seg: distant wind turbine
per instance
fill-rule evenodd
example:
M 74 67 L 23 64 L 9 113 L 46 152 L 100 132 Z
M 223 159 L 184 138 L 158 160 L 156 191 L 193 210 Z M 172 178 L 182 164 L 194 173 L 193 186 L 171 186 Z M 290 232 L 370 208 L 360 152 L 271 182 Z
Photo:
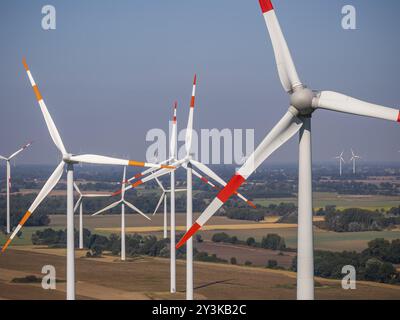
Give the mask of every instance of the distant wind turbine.
M 341 177 L 342 175 L 342 163 L 345 163 L 345 161 L 343 157 L 344 151 L 343 151 L 336 157 L 334 158 L 339 160 L 339 171 Z
M 352 158 L 351 156 L 350 161 L 352 161 L 353 165 L 353 174 L 357 173 L 356 172 L 356 161 L 359 159 L 361 159 L 361 157 L 355 154 L 352 148 L 351 150 Z
M 20 153 L 27 148 L 33 143 L 29 141 L 29 143 L 25 145 L 8 157 L 0 156 L 0 160 L 5 160 L 6 162 L 6 168 L 7 173 L 6 177 L 7 203 L 6 230 L 8 235 L 11 231 L 10 222 L 10 202 L 11 182 L 11 168 L 10 161 L 13 159 Z
M 67 300 L 75 300 L 75 258 L 74 235 L 73 188 L 73 177 L 74 165 L 80 163 L 111 165 L 134 166 L 144 167 L 167 168 L 174 169 L 174 167 L 123 159 L 91 154 L 77 155 L 67 152 L 58 130 L 48 110 L 41 93 L 24 58 L 23 63 L 25 69 L 36 98 L 43 116 L 50 135 L 55 145 L 62 156 L 62 160 L 48 179 L 23 217 L 3 246 L 0 252 L 5 252 L 7 248 L 29 218 L 44 199 L 45 199 L 60 180 L 64 171 L 64 167 L 67 166 L 67 256 L 66 279 L 66 292 Z
M 86 198 L 92 198 L 107 197 L 111 196 L 111 193 L 107 194 L 93 193 L 82 193 L 77 184 L 74 181 L 74 187 L 77 192 L 79 195 L 78 201 L 76 203 L 74 207 L 74 214 L 78 208 L 78 206 L 80 210 L 79 213 L 79 249 L 83 249 L 83 199 Z
M 124 169 L 122 183 L 121 199 L 100 210 L 93 214 L 92 213 L 92 217 L 109 210 L 119 205 L 121 205 L 121 260 L 124 261 L 126 260 L 125 231 L 125 204 L 133 210 L 140 214 L 144 217 L 149 220 L 151 220 L 149 217 L 136 207 L 125 199 L 125 189 L 124 185 L 125 185 L 127 181 L 126 178 L 126 167 L 124 167 Z

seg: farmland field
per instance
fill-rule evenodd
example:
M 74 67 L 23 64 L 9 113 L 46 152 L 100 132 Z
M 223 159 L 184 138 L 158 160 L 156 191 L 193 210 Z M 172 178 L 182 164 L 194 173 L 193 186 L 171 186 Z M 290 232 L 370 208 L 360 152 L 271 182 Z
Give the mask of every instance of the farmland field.
M 276 233 L 285 238 L 287 247 L 296 248 L 297 244 L 297 224 L 277 224 L 273 223 L 277 218 L 271 217 L 265 222 L 257 222 L 229 219 L 225 217 L 217 216 L 211 219 L 207 227 L 198 233 L 206 240 L 210 240 L 215 233 L 221 232 L 225 232 L 232 236 L 236 236 L 241 240 L 245 240 L 249 237 L 254 237 L 258 242 L 264 236 L 270 233 Z M 389 231 L 348 232 L 338 233 L 315 228 L 314 236 L 315 246 L 316 249 L 336 251 L 351 250 L 361 251 L 366 248 L 368 241 L 377 238 L 384 238 L 390 240 L 400 238 L 400 229 Z M 153 234 L 160 238 L 163 236 L 163 215 L 158 213 L 149 221 L 136 214 L 131 215 L 127 214 L 126 219 L 127 233 L 132 233 Z M 88 216 L 84 216 L 84 227 L 95 233 L 106 235 L 120 232 L 120 215 L 104 215 L 94 217 Z M 31 244 L 31 235 L 38 230 L 42 230 L 48 227 L 23 227 L 21 238 L 15 238 L 12 245 L 24 245 Z M 50 227 L 54 229 L 64 229 L 66 220 L 64 215 L 52 215 L 51 220 Z M 177 232 L 181 233 L 185 230 L 186 216 L 180 213 L 176 215 L 177 227 Z M 0 234 L 0 240 L 3 244 L 6 240 L 4 234 Z M 76 227 L 78 225 L 76 216 Z M 193 216 L 197 217 L 198 213 Z
M 352 208 L 357 207 L 371 210 L 380 209 L 389 209 L 400 205 L 400 201 L 399 197 L 393 196 L 389 196 L 373 195 L 369 196 L 355 195 L 340 195 L 336 193 L 322 192 L 313 192 L 313 200 L 314 208 L 317 209 L 324 207 L 327 205 L 336 205 L 338 209 Z M 258 199 L 254 199 L 254 203 L 265 206 L 272 204 L 289 203 L 297 204 L 297 198 L 293 197 L 288 198 L 278 198 Z
M 185 265 L 183 260 L 177 260 L 177 293 L 173 295 L 169 293 L 169 260 L 160 258 L 140 257 L 122 263 L 115 257 L 107 257 L 92 259 L 84 258 L 82 251 L 77 251 L 76 267 L 77 277 L 77 299 L 183 299 L 185 284 Z M 226 300 L 243 299 L 295 299 L 296 274 L 292 272 L 266 269 L 262 268 L 237 266 L 199 262 L 194 262 L 194 294 L 196 299 L 222 299 Z M 65 299 L 65 249 L 44 249 L 28 247 L 13 248 L 0 257 L 0 299 Z M 317 283 L 315 297 L 321 299 L 400 299 L 400 286 L 358 281 L 356 290 L 343 290 L 339 281 L 316 278 Z M 41 267 L 46 264 L 54 265 L 56 269 L 58 282 L 56 290 L 42 290 L 39 284 L 16 284 L 11 282 L 12 278 L 33 275 L 40 276 Z

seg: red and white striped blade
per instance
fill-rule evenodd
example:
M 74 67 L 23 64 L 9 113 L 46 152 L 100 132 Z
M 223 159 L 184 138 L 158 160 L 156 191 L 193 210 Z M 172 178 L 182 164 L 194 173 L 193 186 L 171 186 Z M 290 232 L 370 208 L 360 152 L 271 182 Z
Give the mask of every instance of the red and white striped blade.
M 186 131 L 185 144 L 187 155 L 190 155 L 191 148 L 192 146 L 193 126 L 193 117 L 195 102 L 196 84 L 197 76 L 195 75 L 194 77 L 192 91 L 192 95 L 190 103 L 190 107 L 188 120 L 187 127 Z
M 120 201 L 117 201 L 96 212 L 93 214 L 91 215 L 94 216 L 95 216 L 107 211 L 117 206 L 121 203 L 122 203 L 122 200 L 118 200 Z
M 67 153 L 59 133 L 51 116 L 49 112 L 41 94 L 35 82 L 27 64 L 25 58 L 23 60 L 23 64 L 35 94 L 37 100 L 45 120 L 48 129 L 51 137 L 56 146 L 60 151 L 63 155 Z
M 273 7 L 271 0 L 259 0 L 260 5 L 267 27 L 272 43 L 273 48 L 277 67 L 279 76 L 282 84 L 284 88 L 287 92 L 291 92 L 294 87 L 301 86 L 301 82 L 298 76 L 291 54 L 286 41 L 283 34 L 278 20 Z
M 390 108 L 379 105 L 366 102 L 350 97 L 346 95 L 335 92 L 329 91 L 321 91 L 315 100 L 315 107 L 339 112 L 375 118 L 387 120 L 400 122 L 400 114 L 399 109 L 395 108 Z
M 37 196 L 34 201 L 25 214 L 5 244 L 2 248 L 3 253 L 9 245 L 13 239 L 21 229 L 26 222 L 39 205 L 44 199 L 51 191 L 59 181 L 63 173 L 64 163 L 65 162 L 61 162 L 54 171 L 45 184 Z
M 152 219 L 145 214 L 139 209 L 135 206 L 129 202 L 125 200 L 124 199 L 123 203 L 144 217 L 149 220 L 150 220 Z
M 142 167 L 161 168 L 166 168 L 173 169 L 173 166 L 156 164 L 131 160 L 128 160 L 111 157 L 104 156 L 91 154 L 86 154 L 84 155 L 74 155 L 69 157 L 69 160 L 77 162 L 93 164 L 113 165 L 134 166 Z
M 225 187 L 227 183 L 212 170 L 208 167 L 202 163 L 192 159 L 190 162 L 201 171 L 206 175 L 213 179 L 223 187 Z M 236 195 L 247 204 L 254 208 L 255 208 L 255 205 L 249 200 L 241 194 L 240 193 L 236 191 L 235 194 Z M 204 177 L 200 177 L 201 180 L 209 183 L 209 181 Z M 219 189 L 221 188 L 216 187 Z
M 239 188 L 258 167 L 276 150 L 290 139 L 294 135 L 299 131 L 302 125 L 302 121 L 291 112 L 295 112 L 294 108 L 290 108 L 289 110 L 277 124 L 264 139 L 254 152 L 250 156 L 244 164 L 236 173 L 222 190 L 218 193 L 217 197 L 213 200 L 192 226 L 178 243 L 176 247 L 178 248 L 183 245 L 186 241 L 206 223 Z
M 160 177 L 171 172 L 171 169 L 165 169 L 165 168 L 156 171 L 149 175 L 133 183 L 128 185 L 125 189 L 125 191 L 129 190 L 130 189 L 135 188 L 140 185 L 145 183 L 158 177 Z M 185 160 L 180 160 L 173 163 L 172 162 L 172 167 L 175 168 L 179 167 Z M 121 194 L 122 190 L 118 190 L 112 194 L 114 196 L 120 194 Z
M 134 180 L 142 177 L 148 174 L 153 172 L 159 168 L 149 168 L 139 173 L 134 175 L 134 176 L 129 179 L 128 178 L 128 182 L 130 182 Z M 174 160 L 175 159 L 171 158 L 166 160 L 165 160 L 159 163 L 159 165 L 164 165 Z
M 170 156 L 172 159 L 176 158 L 177 134 L 177 102 L 176 100 L 174 104 L 173 117 L 172 130 L 171 134 L 170 149 Z
M 10 160 L 16 156 L 21 152 L 30 146 L 33 142 L 29 142 L 14 153 L 8 158 Z

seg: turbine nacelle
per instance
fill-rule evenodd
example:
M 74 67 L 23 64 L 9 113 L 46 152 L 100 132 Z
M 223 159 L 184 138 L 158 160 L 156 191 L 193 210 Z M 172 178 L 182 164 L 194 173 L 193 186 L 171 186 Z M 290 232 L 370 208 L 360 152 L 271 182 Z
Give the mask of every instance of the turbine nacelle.
M 313 102 L 316 95 L 313 91 L 306 87 L 302 86 L 295 89 L 293 93 L 290 96 L 290 102 L 292 106 L 298 110 L 300 115 L 309 115 L 314 111 Z
M 71 157 L 76 156 L 73 154 L 69 154 L 69 153 L 67 154 L 63 154 L 62 158 L 63 162 L 64 162 L 68 164 L 76 164 L 79 162 L 71 160 Z

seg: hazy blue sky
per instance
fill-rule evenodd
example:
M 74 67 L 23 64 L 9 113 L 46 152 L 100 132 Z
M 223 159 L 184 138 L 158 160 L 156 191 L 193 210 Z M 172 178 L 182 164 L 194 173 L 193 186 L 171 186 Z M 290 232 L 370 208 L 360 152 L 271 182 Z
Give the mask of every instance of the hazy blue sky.
M 1 135 L 0 154 L 8 154 L 28 140 L 34 139 L 36 144 L 19 159 L 19 163 L 55 163 L 58 154 L 49 137 L 44 121 L 21 63 L 21 58 L 25 56 L 68 150 L 74 153 L 89 152 L 143 159 L 146 147 L 145 134 L 151 128 L 166 128 L 173 100 L 179 100 L 178 120 L 181 128 L 186 125 L 193 73 L 198 73 L 197 106 L 195 116 L 195 128 L 255 128 L 256 145 L 288 109 L 288 98 L 282 89 L 277 74 L 271 45 L 257 0 L 145 1 L 7 1 L 0 3 L 0 30 L 1 52 L 0 67 Z M 400 91 L 398 87 L 400 46 L 399 34 L 400 26 L 400 0 L 307 1 L 275 0 L 275 7 L 302 81 L 314 89 L 330 89 L 389 106 L 400 106 Z M 343 149 L 355 148 L 366 160 L 400 160 L 399 126 L 395 123 L 337 114 L 321 110 L 313 116 L 313 141 L 314 161 L 328 160 Z M 46 4 L 55 5 L 57 12 L 57 30 L 44 32 L 41 27 L 41 7 Z M 357 31 L 346 31 L 341 28 L 341 7 L 350 3 L 357 8 Z M 272 157 L 273 161 L 295 161 L 297 157 L 297 136 Z

